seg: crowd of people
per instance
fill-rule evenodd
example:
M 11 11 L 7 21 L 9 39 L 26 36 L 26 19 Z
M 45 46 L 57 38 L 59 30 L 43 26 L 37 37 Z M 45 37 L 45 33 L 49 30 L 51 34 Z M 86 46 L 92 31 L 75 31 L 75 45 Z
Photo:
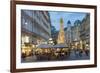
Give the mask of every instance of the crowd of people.
M 78 57 L 82 57 L 84 53 L 86 56 L 89 56 L 89 50 L 85 49 L 84 50 L 78 49 L 70 49 L 64 50 L 67 48 L 64 49 L 60 48 L 56 49 L 52 49 L 48 48 L 50 49 L 38 49 L 34 51 L 31 51 L 31 54 L 28 56 L 32 56 L 34 61 L 50 61 L 54 60 L 52 61 L 57 60 L 65 60 L 69 59 L 69 58 L 72 53 L 73 52 L 76 58 Z M 22 56 L 22 58 L 27 58 L 24 56 Z M 22 53 L 22 55 L 23 55 L 23 54 Z
M 76 57 L 79 57 L 77 56 L 82 57 L 84 53 L 86 56 L 89 56 L 89 50 L 87 49 L 75 49 L 74 52 Z

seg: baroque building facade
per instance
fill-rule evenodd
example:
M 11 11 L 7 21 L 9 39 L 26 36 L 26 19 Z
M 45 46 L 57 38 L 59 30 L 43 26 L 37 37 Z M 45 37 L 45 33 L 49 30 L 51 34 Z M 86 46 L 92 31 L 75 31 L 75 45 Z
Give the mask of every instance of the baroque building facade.
M 90 14 L 87 14 L 83 20 L 80 27 L 80 38 L 82 42 L 82 47 L 83 49 L 87 49 L 88 48 L 89 50 L 90 42 Z

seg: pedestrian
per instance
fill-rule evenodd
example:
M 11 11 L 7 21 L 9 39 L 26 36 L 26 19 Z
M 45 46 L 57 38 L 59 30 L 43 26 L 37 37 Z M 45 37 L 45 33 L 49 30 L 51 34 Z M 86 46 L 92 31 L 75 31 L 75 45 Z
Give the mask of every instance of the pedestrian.
M 75 56 L 78 57 L 79 55 L 79 50 L 77 48 L 75 51 Z
M 85 52 L 86 56 L 89 56 L 89 50 L 86 49 Z
M 82 52 L 83 54 L 82 50 L 79 50 L 79 56 L 82 57 Z

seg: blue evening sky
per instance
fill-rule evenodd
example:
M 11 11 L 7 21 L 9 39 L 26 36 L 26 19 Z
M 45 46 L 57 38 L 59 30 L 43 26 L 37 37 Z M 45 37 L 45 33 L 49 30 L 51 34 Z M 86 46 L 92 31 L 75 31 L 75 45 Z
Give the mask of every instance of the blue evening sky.
M 69 19 L 71 22 L 71 26 L 73 26 L 74 22 L 77 20 L 81 20 L 82 21 L 84 17 L 85 17 L 87 13 L 83 13 L 75 12 L 62 12 L 58 11 L 60 12 L 56 11 L 58 12 L 54 11 L 49 11 L 51 23 L 51 25 L 55 26 L 55 27 L 58 31 L 60 27 L 60 18 L 63 18 L 64 23 L 64 27 L 67 27 L 67 23 Z

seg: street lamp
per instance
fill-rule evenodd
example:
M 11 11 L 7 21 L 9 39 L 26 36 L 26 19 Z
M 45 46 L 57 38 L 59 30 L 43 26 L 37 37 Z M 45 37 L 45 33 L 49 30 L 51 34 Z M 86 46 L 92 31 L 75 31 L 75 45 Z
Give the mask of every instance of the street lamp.
M 52 39 L 53 38 L 49 38 L 49 44 L 55 45 L 54 44 L 54 43 Z
M 26 25 L 29 23 L 25 22 L 25 26 Z

